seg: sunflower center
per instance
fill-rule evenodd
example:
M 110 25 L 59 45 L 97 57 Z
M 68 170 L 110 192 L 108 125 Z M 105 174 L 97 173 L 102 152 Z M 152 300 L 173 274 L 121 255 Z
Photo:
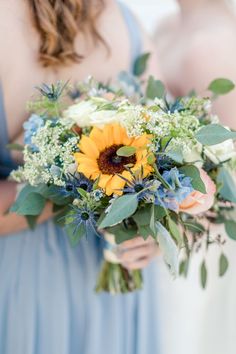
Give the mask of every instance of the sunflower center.
M 136 162 L 136 156 L 134 155 L 127 157 L 119 156 L 116 154 L 117 150 L 124 146 L 122 145 L 112 145 L 101 152 L 100 155 L 97 160 L 100 171 L 104 174 L 108 174 L 109 175 L 114 174 L 121 173 L 125 170 L 125 166 L 130 165 L 134 165 Z

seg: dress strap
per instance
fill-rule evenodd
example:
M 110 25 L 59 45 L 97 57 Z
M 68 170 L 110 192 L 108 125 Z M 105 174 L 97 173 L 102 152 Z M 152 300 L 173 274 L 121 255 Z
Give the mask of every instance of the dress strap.
M 7 177 L 13 168 L 17 167 L 16 166 L 12 160 L 10 154 L 9 150 L 5 147 L 8 143 L 8 132 L 7 127 L 6 116 L 4 107 L 3 92 L 1 82 L 0 83 L 0 179 L 3 179 Z
M 118 1 L 118 3 L 120 7 L 122 13 L 130 35 L 131 55 L 131 69 L 133 69 L 133 65 L 135 61 L 142 53 L 142 46 L 143 48 L 142 41 L 142 35 L 140 27 L 138 22 L 134 15 L 128 7 L 122 2 Z

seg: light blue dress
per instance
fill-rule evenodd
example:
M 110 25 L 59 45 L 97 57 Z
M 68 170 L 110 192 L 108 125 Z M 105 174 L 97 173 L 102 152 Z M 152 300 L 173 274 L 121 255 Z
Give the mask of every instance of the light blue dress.
M 94 288 L 97 275 L 100 269 L 102 257 L 102 247 L 101 240 L 92 236 L 88 240 L 84 239 L 76 248 L 71 248 L 66 235 L 63 230 L 59 228 L 50 221 L 37 227 L 34 232 L 28 230 L 5 237 L 0 237 L 0 354 L 158 354 L 158 311 L 157 306 L 158 290 L 157 263 L 153 262 L 144 272 L 144 290 L 133 294 L 113 296 L 108 294 L 94 294 Z M 0 92 L 0 175 L 4 179 L 15 166 L 9 154 L 5 148 L 7 141 L 7 130 L 2 97 Z M 141 46 L 138 26 L 132 15 L 127 8 L 121 5 L 122 12 L 130 32 L 133 58 L 141 52 Z

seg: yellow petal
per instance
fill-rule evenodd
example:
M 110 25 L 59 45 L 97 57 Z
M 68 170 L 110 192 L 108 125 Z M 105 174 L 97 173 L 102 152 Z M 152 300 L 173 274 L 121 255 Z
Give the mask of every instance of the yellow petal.
M 103 151 L 106 147 L 106 144 L 104 139 L 102 130 L 96 127 L 94 127 L 91 132 L 90 134 L 90 138 L 94 141 L 96 145 L 99 150 L 99 151 Z
M 130 172 L 128 171 L 123 171 L 121 175 L 129 181 L 131 181 L 132 180 L 132 176 Z
M 113 189 L 111 187 L 111 180 L 109 180 L 106 185 L 105 190 L 106 194 L 109 196 L 113 194 Z
M 93 175 L 91 174 L 98 173 L 99 175 L 99 170 L 95 168 L 91 167 L 93 166 L 88 166 L 88 164 L 84 163 L 78 165 L 77 171 L 82 173 L 88 178 L 89 178 Z
M 147 145 L 149 141 L 148 142 L 147 135 L 145 134 L 142 136 L 134 139 L 132 145 L 136 147 L 145 147 Z
M 121 190 L 123 189 L 126 183 L 125 182 L 122 178 L 116 175 L 114 176 L 113 176 L 110 183 L 110 187 L 113 191 L 113 192 L 117 194 Z
M 97 160 L 92 160 L 94 159 L 87 157 L 85 154 L 84 157 L 80 157 L 76 159 L 76 162 L 79 164 L 86 164 L 89 166 L 87 167 L 91 167 L 94 168 L 99 169 L 97 162 Z
M 80 150 L 90 157 L 97 159 L 99 155 L 99 151 L 98 148 L 93 140 L 86 136 L 83 136 L 80 141 L 79 146 Z
M 99 179 L 99 187 L 102 187 L 100 188 L 105 189 L 107 183 L 111 180 L 112 176 L 113 175 L 102 174 Z
M 111 124 L 109 124 L 105 126 L 103 130 L 103 136 L 104 142 L 106 145 L 106 147 L 112 146 L 114 144 L 113 131 L 113 125 Z

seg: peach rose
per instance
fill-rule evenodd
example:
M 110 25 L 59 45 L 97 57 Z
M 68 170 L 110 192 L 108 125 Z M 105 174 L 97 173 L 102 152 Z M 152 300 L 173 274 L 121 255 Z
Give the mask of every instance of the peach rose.
M 197 215 L 197 214 L 205 212 L 211 208 L 214 202 L 214 195 L 216 191 L 216 187 L 214 183 L 208 175 L 203 169 L 199 169 L 201 178 L 203 182 L 205 185 L 206 190 L 206 194 L 204 194 L 198 191 L 194 191 L 181 203 L 178 210 L 192 215 Z

